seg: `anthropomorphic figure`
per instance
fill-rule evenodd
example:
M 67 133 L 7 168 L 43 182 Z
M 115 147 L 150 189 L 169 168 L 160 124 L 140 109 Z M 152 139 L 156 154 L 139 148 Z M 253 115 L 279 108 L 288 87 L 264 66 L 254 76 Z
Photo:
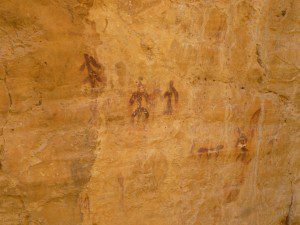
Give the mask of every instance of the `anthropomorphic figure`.
M 124 185 L 124 179 L 125 181 L 124 177 L 120 174 L 118 177 L 118 182 L 120 186 L 121 190 L 121 195 L 120 204 L 123 210 L 124 210 L 124 196 L 125 192 L 124 194 L 125 190 Z
M 238 138 L 236 143 L 236 147 L 240 149 L 240 151 L 241 151 L 236 160 L 237 160 L 241 157 L 242 160 L 244 160 L 246 156 L 246 154 L 248 151 L 247 146 L 248 140 L 245 134 L 241 132 L 242 131 L 238 128 L 239 137 Z
M 164 113 L 164 114 L 169 115 L 171 115 L 173 113 L 172 100 L 173 95 L 174 97 L 175 103 L 179 102 L 178 101 L 178 93 L 174 86 L 174 85 L 173 81 L 170 81 L 169 85 L 169 89 L 164 94 L 164 98 L 167 98 L 167 104 L 166 109 Z
M 103 78 L 104 72 L 104 67 L 99 63 L 91 56 L 87 55 L 89 54 L 84 54 L 85 62 L 81 65 L 80 70 L 81 71 L 83 71 L 86 67 L 88 72 L 88 77 L 86 78 L 90 81 L 92 88 L 96 87 L 98 81 L 99 82 L 103 82 L 104 80 L 104 76 Z
M 144 115 L 146 119 L 149 117 L 149 113 L 147 109 L 146 108 L 142 106 L 142 103 L 143 97 L 148 104 L 149 100 L 149 96 L 145 90 L 143 84 L 141 83 L 141 79 L 140 79 L 137 85 L 137 91 L 133 93 L 129 101 L 130 105 L 133 105 L 135 101 L 136 103 L 137 101 L 137 107 L 132 114 L 132 119 L 133 119 L 137 116 L 139 117 L 144 114 Z

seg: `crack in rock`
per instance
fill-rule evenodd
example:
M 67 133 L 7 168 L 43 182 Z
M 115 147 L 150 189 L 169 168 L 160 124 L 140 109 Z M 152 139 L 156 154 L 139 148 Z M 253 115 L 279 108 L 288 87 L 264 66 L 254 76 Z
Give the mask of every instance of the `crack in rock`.
M 291 183 L 291 196 L 290 203 L 289 203 L 287 215 L 285 219 L 285 223 L 283 224 L 287 225 L 291 225 L 292 223 L 293 209 L 294 197 L 294 193 L 292 187 L 292 181 Z

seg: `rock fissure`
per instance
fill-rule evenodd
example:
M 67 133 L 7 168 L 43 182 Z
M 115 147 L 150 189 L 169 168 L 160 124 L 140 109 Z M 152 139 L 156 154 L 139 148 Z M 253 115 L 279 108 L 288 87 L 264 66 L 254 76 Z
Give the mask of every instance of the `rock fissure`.
M 287 216 L 286 217 L 285 221 L 285 225 L 290 225 L 292 224 L 293 216 L 293 212 L 294 198 L 294 194 L 292 180 L 291 183 L 291 193 L 290 202 L 288 206 Z

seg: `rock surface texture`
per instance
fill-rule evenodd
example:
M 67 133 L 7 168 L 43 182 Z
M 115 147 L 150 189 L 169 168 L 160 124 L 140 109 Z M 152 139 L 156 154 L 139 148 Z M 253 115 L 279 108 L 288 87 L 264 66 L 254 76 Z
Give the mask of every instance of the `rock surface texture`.
M 0 225 L 300 225 L 300 180 L 299 127 L 300 93 L 299 86 L 300 49 L 299 45 L 300 3 L 295 0 L 67 0 L 0 0 Z

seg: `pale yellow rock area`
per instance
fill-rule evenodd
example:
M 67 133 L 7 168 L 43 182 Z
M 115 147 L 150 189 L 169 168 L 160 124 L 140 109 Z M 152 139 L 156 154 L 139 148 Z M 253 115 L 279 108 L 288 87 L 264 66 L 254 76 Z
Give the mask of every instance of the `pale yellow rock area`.
M 300 56 L 300 2 L 295 0 L 0 0 L 0 225 L 300 225 L 300 153 L 300 84 L 299 78 Z

